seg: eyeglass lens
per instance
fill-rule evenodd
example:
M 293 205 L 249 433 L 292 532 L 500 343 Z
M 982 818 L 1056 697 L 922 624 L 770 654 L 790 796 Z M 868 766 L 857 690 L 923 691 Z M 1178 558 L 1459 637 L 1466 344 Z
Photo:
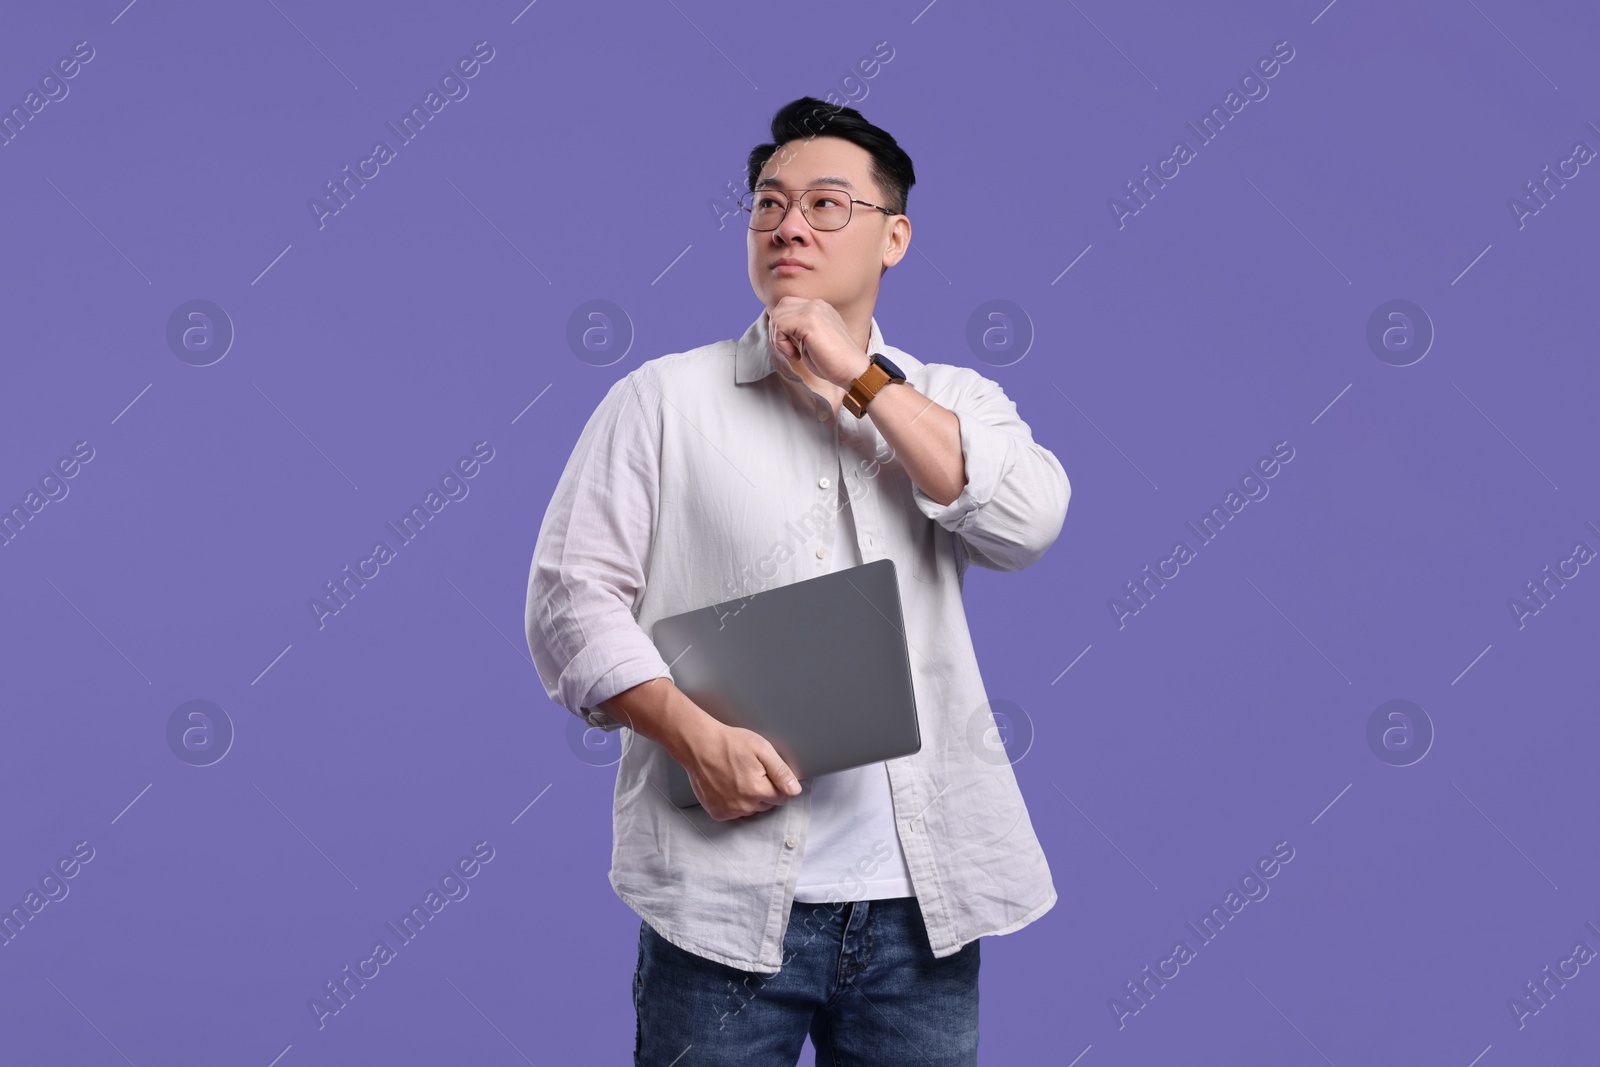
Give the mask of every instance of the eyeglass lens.
M 850 218 L 852 205 L 849 196 L 841 190 L 827 189 L 811 189 L 803 193 L 801 207 L 811 228 L 824 231 L 836 229 L 845 225 Z M 779 225 L 789 207 L 790 199 L 779 190 L 760 190 L 752 194 L 746 194 L 744 200 L 751 213 L 751 228 L 757 230 L 773 230 Z

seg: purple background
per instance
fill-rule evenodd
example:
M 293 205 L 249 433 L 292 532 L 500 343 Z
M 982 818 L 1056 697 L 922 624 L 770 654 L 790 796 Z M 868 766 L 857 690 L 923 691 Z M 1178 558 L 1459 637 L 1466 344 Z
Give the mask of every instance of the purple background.
M 1520 628 L 1508 602 L 1581 540 L 1600 549 L 1594 433 L 1596 164 L 1588 165 L 1520 228 L 1507 202 L 1581 140 L 1600 149 L 1599 16 L 1579 3 L 1109 5 L 825 4 L 759 8 L 734 3 L 180 4 L 15 5 L 0 34 L 0 102 L 9 110 L 81 39 L 96 55 L 0 153 L 4 227 L 0 504 L 9 511 L 82 439 L 95 455 L 0 553 L 5 639 L 0 904 L 9 910 L 80 840 L 95 855 L 0 953 L 0 1059 L 21 1064 L 624 1063 L 631 1053 L 637 920 L 607 883 L 613 769 L 570 740 L 571 715 L 545 698 L 521 633 L 528 562 L 548 497 L 584 422 L 611 382 L 646 359 L 740 334 L 761 310 L 745 278 L 745 231 L 715 210 L 781 103 L 834 91 L 894 134 L 916 161 L 913 252 L 887 278 L 876 314 L 888 340 L 925 361 L 972 365 L 1001 384 L 1073 481 L 1067 524 L 1050 554 L 1021 575 L 969 570 L 965 599 L 990 698 L 1011 703 L 1015 765 L 1061 899 L 1033 926 L 983 945 L 983 1063 L 1580 1064 L 1600 1048 L 1600 965 L 1589 964 L 1520 1029 L 1507 1003 L 1581 941 L 1600 950 L 1594 651 L 1600 584 L 1588 565 Z M 319 1031 L 307 1003 L 480 840 L 496 851 L 458 900 Z M 320 630 L 306 605 L 481 440 L 495 450 L 469 488 Z M 495 50 L 469 86 L 320 230 L 306 204 L 482 40 Z M 1109 1004 L 1281 840 L 1296 851 L 1257 901 L 1120 1028 Z M 1120 630 L 1108 604 L 1281 440 L 1295 455 L 1227 528 Z M 1284 39 L 1295 58 L 1121 229 L 1107 204 Z M 1397 368 L 1367 345 L 1368 316 L 1397 297 L 1420 304 L 1438 334 L 1425 359 Z M 237 734 L 221 762 L 191 767 L 168 746 L 168 719 L 194 698 L 220 705 Z M 225 358 L 194 367 L 166 343 L 168 317 L 195 298 L 216 302 L 237 331 Z M 1421 761 L 1394 767 L 1367 743 L 1367 720 L 1389 699 L 1415 701 L 1437 735 Z M 995 298 L 1021 307 L 1034 339 L 1018 363 L 966 344 L 969 317 Z M 568 346 L 568 318 L 593 298 L 623 309 L 632 346 L 598 354 Z M 843 80 L 880 40 L 895 53 L 869 80 Z M 643 211 L 613 206 L 644 187 Z

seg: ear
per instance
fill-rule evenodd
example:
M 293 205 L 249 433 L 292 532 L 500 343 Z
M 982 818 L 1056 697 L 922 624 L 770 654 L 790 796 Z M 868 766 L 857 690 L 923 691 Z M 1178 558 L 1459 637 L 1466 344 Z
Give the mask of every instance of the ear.
M 909 218 L 903 215 L 897 215 L 892 220 L 887 235 L 882 260 L 883 269 L 896 265 L 905 255 L 909 249 L 912 228 Z

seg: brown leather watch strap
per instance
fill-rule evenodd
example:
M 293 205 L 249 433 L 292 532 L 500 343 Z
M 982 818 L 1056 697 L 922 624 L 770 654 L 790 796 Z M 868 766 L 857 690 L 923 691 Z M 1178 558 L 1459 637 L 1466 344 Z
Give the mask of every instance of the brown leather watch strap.
M 877 363 L 873 361 L 864 373 L 853 381 L 850 388 L 843 398 L 843 404 L 858 419 L 864 417 L 866 406 L 884 385 L 891 380 L 890 373 Z

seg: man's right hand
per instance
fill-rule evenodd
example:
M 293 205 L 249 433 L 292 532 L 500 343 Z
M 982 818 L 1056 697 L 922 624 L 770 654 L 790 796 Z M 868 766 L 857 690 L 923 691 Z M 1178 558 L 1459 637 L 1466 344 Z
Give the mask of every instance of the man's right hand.
M 727 821 L 766 811 L 782 804 L 802 791 L 794 774 L 769 741 L 754 731 L 726 725 L 707 716 L 705 723 L 686 747 L 683 763 L 696 795 L 705 811 L 718 821 Z

